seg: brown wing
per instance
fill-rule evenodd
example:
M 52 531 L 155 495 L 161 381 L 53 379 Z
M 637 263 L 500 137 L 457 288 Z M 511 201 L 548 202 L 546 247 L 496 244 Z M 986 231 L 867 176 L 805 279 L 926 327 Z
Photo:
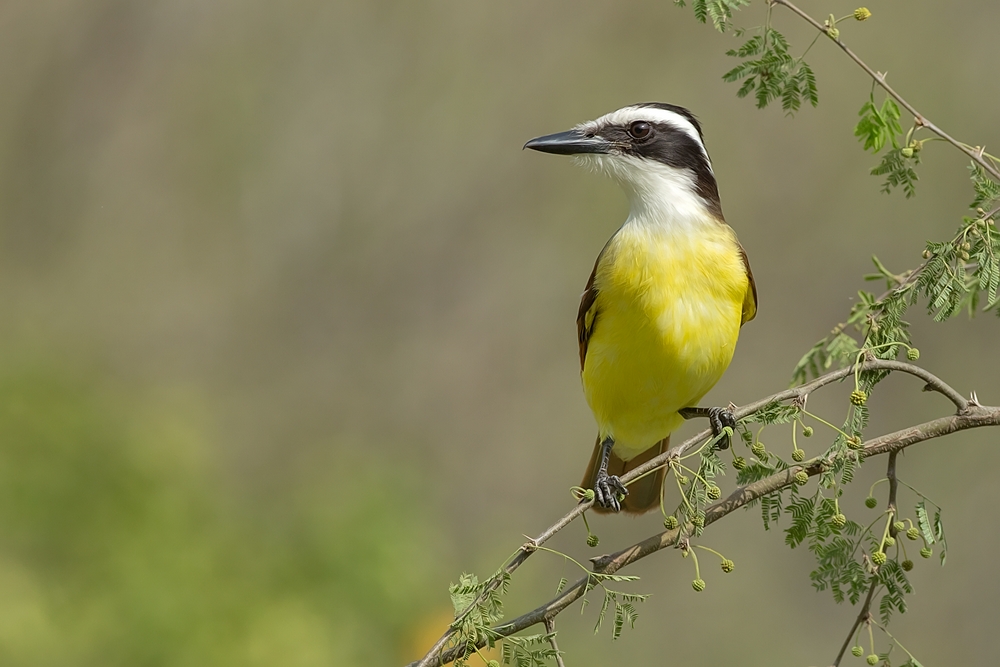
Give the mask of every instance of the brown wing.
M 585 290 L 582 295 L 577 318 L 577 328 L 580 360 L 582 373 L 586 357 L 589 340 L 593 330 L 597 315 L 596 303 L 597 289 L 594 284 L 598 264 L 600 260 L 600 254 L 595 262 L 594 268 L 588 280 Z
M 741 326 L 755 317 L 757 310 L 757 292 L 753 275 L 750 266 L 747 254 L 744 248 L 740 244 L 739 248 L 746 271 L 749 284 L 749 288 L 744 298 L 742 313 Z

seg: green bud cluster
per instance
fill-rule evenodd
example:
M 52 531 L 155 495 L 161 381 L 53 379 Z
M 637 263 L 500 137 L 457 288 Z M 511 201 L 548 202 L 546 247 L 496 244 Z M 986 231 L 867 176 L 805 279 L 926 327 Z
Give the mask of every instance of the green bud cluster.
M 865 499 L 865 504 L 867 508 L 874 509 L 878 503 L 877 499 L 872 496 L 870 496 Z
M 722 494 L 721 489 L 716 485 L 712 484 L 707 487 L 706 491 L 707 497 L 711 500 L 719 500 Z
M 884 542 L 884 546 L 889 547 L 891 547 L 895 545 L 895 539 L 891 536 L 886 536 Z
M 801 486 L 806 484 L 809 480 L 809 476 L 807 472 L 801 470 L 794 474 L 794 480 L 796 484 Z
M 703 514 L 696 514 L 691 520 L 693 525 L 698 528 L 703 528 L 705 524 L 705 518 Z
M 868 396 L 866 392 L 859 390 L 854 390 L 850 396 L 850 401 L 853 405 L 857 406 L 861 406 L 865 404 L 867 400 Z
M 664 518 L 663 524 L 666 529 L 671 530 L 678 528 L 679 524 L 678 520 L 675 516 L 671 515 Z
M 706 586 L 706 582 L 702 579 L 699 578 L 692 581 L 692 585 L 693 589 L 697 592 L 701 592 L 705 590 Z
M 721 563 L 721 569 L 726 573 L 731 573 L 734 568 L 734 561 L 727 559 L 723 559 Z
M 877 664 L 878 662 L 878 656 L 875 654 L 871 654 L 867 656 L 866 660 L 867 664 L 873 666 Z
M 884 564 L 887 559 L 885 552 L 879 550 L 872 553 L 871 559 L 874 564 L 879 566 Z
M 893 530 L 897 533 L 903 532 L 905 529 L 905 523 L 901 521 L 897 521 L 893 523 Z
M 871 12 L 865 7 L 858 7 L 853 13 L 854 18 L 858 21 L 864 21 L 871 17 Z
M 767 456 L 767 452 L 765 446 L 762 442 L 758 440 L 751 447 L 752 452 L 758 459 L 762 460 L 766 460 Z
M 839 529 L 845 527 L 847 522 L 847 519 L 845 515 L 841 513 L 838 513 L 833 515 L 830 519 L 830 524 L 835 527 Z
M 500 663 L 496 660 L 495 660 L 490 659 L 487 663 L 487 667 L 500 667 Z
M 920 554 L 922 558 L 929 559 L 933 554 L 933 549 L 929 547 L 925 547 L 920 550 Z
M 914 566 L 913 561 L 907 559 L 901 562 L 901 566 L 903 570 L 908 572 L 912 570 Z
M 813 435 L 814 431 L 813 427 L 809 426 L 805 426 L 803 429 L 803 436 L 806 437 L 810 437 Z
M 679 483 L 682 485 L 686 485 L 690 482 L 689 478 L 685 475 L 679 475 L 677 478 Z
M 599 537 L 595 534 L 588 534 L 586 542 L 589 547 L 594 547 L 598 546 L 599 542 Z
M 909 348 L 906 354 L 907 359 L 911 361 L 917 361 L 920 357 L 920 351 L 916 348 Z
M 747 465 L 745 458 L 741 456 L 734 457 L 733 464 L 733 468 L 739 471 L 745 469 Z
M 920 538 L 920 530 L 916 527 L 912 527 L 906 531 L 906 535 L 909 540 L 916 540 Z
M 856 657 L 860 657 L 864 654 L 864 650 L 860 645 L 856 645 L 851 648 L 851 654 Z
M 802 462 L 805 457 L 805 452 L 800 449 L 794 449 L 791 456 L 794 462 Z
M 862 449 L 863 445 L 860 436 L 853 436 L 848 438 L 847 438 L 846 442 L 849 448 L 853 450 L 858 450 Z

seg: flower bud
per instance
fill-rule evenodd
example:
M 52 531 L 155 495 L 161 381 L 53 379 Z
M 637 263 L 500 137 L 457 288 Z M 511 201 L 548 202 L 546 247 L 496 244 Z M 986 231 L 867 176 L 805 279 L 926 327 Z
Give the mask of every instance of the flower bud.
M 721 569 L 726 573 L 731 573 L 734 568 L 734 562 L 728 559 L 724 559 L 721 563 Z
M 865 504 L 867 508 L 873 509 L 877 506 L 878 502 L 873 496 L 866 497 Z
M 809 480 L 809 476 L 807 472 L 801 470 L 794 474 L 794 480 L 796 484 L 801 486 L 806 484 Z
M 878 656 L 875 654 L 871 654 L 867 656 L 866 661 L 868 665 L 873 666 L 877 664 L 878 662 Z
M 901 149 L 901 153 L 903 157 L 908 158 L 912 158 L 914 153 L 913 148 L 908 146 Z
M 742 470 L 746 468 L 747 464 L 745 458 L 740 456 L 736 456 L 733 461 L 733 467 L 737 470 Z
M 876 565 L 879 566 L 885 563 L 887 559 L 886 555 L 883 551 L 879 550 L 872 553 L 871 558 L 872 562 Z
M 799 449 L 794 449 L 791 456 L 794 462 L 801 462 L 805 459 L 805 454 L 803 450 Z
M 676 517 L 671 515 L 664 518 L 663 524 L 666 529 L 671 530 L 678 529 L 679 523 Z
M 803 436 L 806 437 L 810 437 L 813 435 L 814 431 L 813 427 L 809 426 L 805 426 L 803 429 Z
M 722 494 L 720 488 L 716 485 L 712 484 L 707 487 L 706 491 L 707 497 L 711 500 L 719 500 Z
M 920 351 L 916 348 L 911 348 L 906 352 L 907 359 L 911 361 L 917 361 L 920 357 Z
M 598 546 L 599 542 L 599 537 L 595 534 L 588 534 L 586 542 L 589 547 L 594 547 Z
M 933 549 L 929 547 L 925 547 L 920 550 L 920 554 L 922 558 L 929 559 L 933 554 Z
M 914 562 L 908 559 L 901 562 L 901 566 L 903 570 L 908 572 L 912 570 L 914 566 Z
M 699 578 L 692 581 L 692 585 L 693 589 L 697 592 L 701 592 L 705 590 L 706 584 L 704 580 Z
M 858 645 L 856 645 L 851 648 L 851 652 L 853 656 L 857 657 L 861 657 L 864 651 L 862 647 Z
M 866 392 L 860 390 L 856 390 L 851 393 L 850 397 L 850 401 L 853 405 L 857 406 L 861 406 L 865 404 L 868 397 Z
M 853 14 L 854 18 L 858 21 L 864 21 L 871 17 L 871 13 L 866 7 L 860 7 L 855 10 Z
M 920 530 L 916 527 L 912 527 L 906 531 L 906 535 L 909 540 L 915 540 L 919 539 L 920 535 Z

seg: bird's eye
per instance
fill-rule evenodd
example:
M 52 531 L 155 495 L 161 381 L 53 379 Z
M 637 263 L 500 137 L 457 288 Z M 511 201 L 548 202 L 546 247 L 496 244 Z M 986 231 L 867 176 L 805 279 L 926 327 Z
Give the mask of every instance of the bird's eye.
M 628 129 L 629 135 L 636 139 L 643 139 L 649 136 L 652 130 L 652 129 L 649 123 L 642 121 L 636 121 L 631 123 Z

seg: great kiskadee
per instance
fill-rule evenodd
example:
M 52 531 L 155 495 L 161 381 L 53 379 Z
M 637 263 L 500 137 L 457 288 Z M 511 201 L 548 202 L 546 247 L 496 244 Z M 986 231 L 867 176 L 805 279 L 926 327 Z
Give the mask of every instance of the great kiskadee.
M 717 184 L 699 123 L 688 109 L 660 102 L 628 106 L 567 131 L 531 139 L 524 147 L 550 153 L 577 156 L 579 161 L 617 180 L 630 199 L 630 214 L 599 254 L 580 303 L 577 326 L 583 389 L 599 428 L 597 441 L 582 486 L 594 489 L 596 510 L 642 513 L 658 505 L 666 468 L 640 479 L 625 490 L 618 476 L 668 449 L 670 435 L 687 417 L 708 416 L 716 433 L 735 424 L 729 411 L 694 407 L 719 380 L 731 362 L 741 326 L 756 315 L 756 290 L 748 259 L 732 228 L 724 220 Z

